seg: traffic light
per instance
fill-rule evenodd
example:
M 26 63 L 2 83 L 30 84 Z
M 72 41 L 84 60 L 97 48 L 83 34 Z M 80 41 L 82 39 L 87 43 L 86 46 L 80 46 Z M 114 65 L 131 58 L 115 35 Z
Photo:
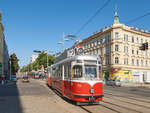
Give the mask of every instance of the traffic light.
M 140 47 L 140 50 L 145 50 L 145 46 L 146 47 L 144 42 Z
M 148 42 L 146 42 L 145 45 L 145 49 L 148 50 Z

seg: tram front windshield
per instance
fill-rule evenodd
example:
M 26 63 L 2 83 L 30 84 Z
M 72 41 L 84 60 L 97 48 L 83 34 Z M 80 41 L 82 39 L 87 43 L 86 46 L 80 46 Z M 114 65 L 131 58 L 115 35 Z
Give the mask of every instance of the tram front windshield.
M 91 66 L 85 65 L 85 78 L 90 79 L 97 78 L 97 70 L 96 66 Z
M 72 74 L 72 78 L 82 78 L 82 77 L 86 79 L 97 79 L 98 77 L 97 70 L 97 66 L 95 65 L 87 65 L 83 66 L 86 68 L 83 68 L 82 69 L 82 65 L 75 65 L 74 67 L 73 65 Z M 84 72 L 83 69 L 84 69 L 85 69 Z M 84 73 L 84 74 L 83 76 L 83 71 Z

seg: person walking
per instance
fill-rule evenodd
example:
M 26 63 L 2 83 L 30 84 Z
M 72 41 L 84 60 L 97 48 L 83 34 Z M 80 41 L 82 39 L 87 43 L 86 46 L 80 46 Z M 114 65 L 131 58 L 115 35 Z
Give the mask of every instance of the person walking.
M 5 77 L 3 76 L 2 75 L 1 80 L 2 85 L 4 85 Z

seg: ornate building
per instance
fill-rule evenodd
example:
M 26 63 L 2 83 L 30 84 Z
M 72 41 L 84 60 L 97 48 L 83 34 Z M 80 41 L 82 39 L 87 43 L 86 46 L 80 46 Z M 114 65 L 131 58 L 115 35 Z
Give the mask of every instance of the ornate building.
M 1 16 L 1 12 L 0 15 L 0 77 L 2 75 L 6 75 L 4 76 L 8 77 L 9 71 L 9 57 L 8 50 L 5 40 L 4 34 L 3 31 L 4 33 L 4 28 L 2 22 L 1 24 L 2 17 Z
M 115 11 L 114 22 L 111 26 L 96 32 L 91 36 L 83 40 L 80 44 L 82 44 L 84 49 L 84 53 L 90 54 L 97 55 L 102 59 L 103 69 L 103 78 L 106 79 L 110 78 L 113 79 L 119 79 L 124 82 L 150 82 L 150 51 L 148 47 L 148 45 L 150 42 L 150 34 L 149 32 L 145 30 L 127 26 L 119 22 L 119 19 L 117 13 Z

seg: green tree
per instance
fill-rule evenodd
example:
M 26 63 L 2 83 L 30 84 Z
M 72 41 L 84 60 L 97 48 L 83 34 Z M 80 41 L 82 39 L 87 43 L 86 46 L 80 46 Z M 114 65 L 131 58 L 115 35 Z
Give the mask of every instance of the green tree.
M 36 69 L 41 69 L 41 66 L 44 65 L 44 67 L 47 67 L 47 54 L 48 56 L 48 66 L 52 65 L 54 63 L 55 57 L 48 54 L 44 52 L 43 52 L 39 54 L 37 59 L 33 62 L 33 66 L 32 64 L 33 69 L 38 70 Z
M 16 72 L 17 72 L 19 68 L 18 61 L 19 61 L 15 53 L 14 52 L 11 56 L 10 54 L 11 67 L 11 72 L 12 74 L 16 74 Z
M 30 69 L 34 70 L 38 71 L 36 70 L 41 69 L 41 68 L 43 64 L 46 69 L 47 65 L 47 53 L 43 52 L 39 54 L 38 57 L 34 62 L 22 67 L 21 71 L 23 72 L 27 72 L 32 70 Z M 54 63 L 55 57 L 48 54 L 48 66 L 52 65 Z

